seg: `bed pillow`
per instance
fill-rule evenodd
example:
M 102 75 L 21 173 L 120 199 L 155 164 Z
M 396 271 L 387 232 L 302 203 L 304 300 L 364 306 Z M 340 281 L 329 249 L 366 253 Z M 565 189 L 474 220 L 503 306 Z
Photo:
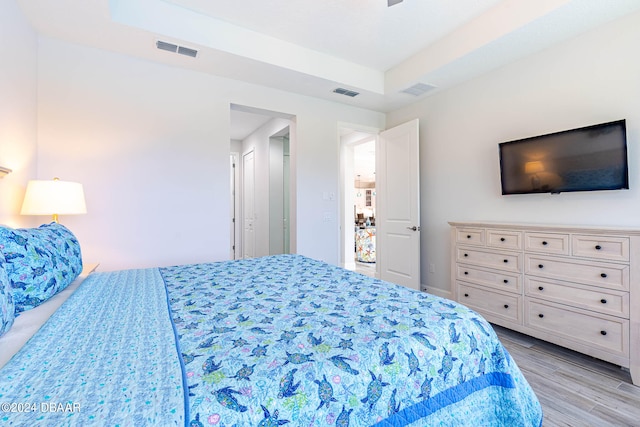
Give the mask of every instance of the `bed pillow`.
M 0 226 L 0 249 L 3 253 L 6 261 L 5 269 L 12 287 L 16 315 L 21 312 L 35 307 L 42 303 L 70 284 L 80 273 L 82 269 L 81 251 L 78 241 L 71 231 L 59 223 L 44 224 L 37 228 L 14 229 Z
M 5 259 L 3 254 L 0 250 L 0 336 L 6 333 L 11 327 L 13 323 L 15 315 L 15 308 L 12 293 L 12 287 L 9 281 L 5 268 Z

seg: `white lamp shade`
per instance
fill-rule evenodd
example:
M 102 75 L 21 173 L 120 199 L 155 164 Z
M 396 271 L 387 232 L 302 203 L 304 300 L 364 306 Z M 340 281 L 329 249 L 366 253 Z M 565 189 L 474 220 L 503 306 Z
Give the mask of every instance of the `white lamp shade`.
M 24 215 L 51 215 L 86 214 L 86 207 L 83 189 L 82 185 L 78 183 L 55 180 L 32 180 L 28 182 L 21 212 Z

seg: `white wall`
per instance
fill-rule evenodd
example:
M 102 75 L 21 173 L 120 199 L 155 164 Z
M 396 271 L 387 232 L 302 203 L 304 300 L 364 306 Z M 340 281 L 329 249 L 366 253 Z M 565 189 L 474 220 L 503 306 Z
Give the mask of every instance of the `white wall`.
M 36 178 L 36 161 L 37 135 L 36 131 L 37 115 L 37 37 L 14 1 L 1 1 L 0 6 L 0 58 L 2 58 L 0 68 L 0 166 L 11 168 L 13 172 L 0 180 L 0 224 L 6 224 L 14 227 L 31 225 L 35 218 L 18 216 L 27 180 Z
M 416 117 L 420 118 L 420 133 L 422 252 L 422 282 L 432 291 L 446 295 L 450 288 L 449 260 L 450 253 L 448 220 L 477 220 L 594 225 L 640 226 L 640 175 L 638 157 L 640 150 L 640 56 L 636 54 L 640 37 L 640 14 L 635 14 L 483 76 L 453 89 L 434 95 L 415 105 L 389 114 L 386 119 L 389 127 Z M 572 193 L 501 196 L 499 174 L 498 143 L 505 141 L 614 120 L 627 119 L 630 190 Z M 436 273 L 427 273 L 430 262 L 436 266 Z
M 339 121 L 383 128 L 385 118 L 382 114 L 172 67 L 42 37 L 38 57 L 38 176 L 80 181 L 84 184 L 88 208 L 88 215 L 61 218 L 79 237 L 87 260 L 101 262 L 100 270 L 108 270 L 229 259 L 229 109 L 231 103 L 296 115 L 296 166 L 297 252 L 336 264 L 339 260 L 338 202 L 323 200 L 323 192 L 338 192 L 339 172 L 337 125 Z M 323 221 L 325 211 L 333 220 Z

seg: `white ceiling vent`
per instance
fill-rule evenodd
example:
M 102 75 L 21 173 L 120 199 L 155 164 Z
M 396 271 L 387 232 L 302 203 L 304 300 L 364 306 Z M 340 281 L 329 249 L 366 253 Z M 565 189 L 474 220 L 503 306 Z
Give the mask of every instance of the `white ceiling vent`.
M 181 46 L 171 43 L 158 40 L 156 42 L 156 46 L 158 49 L 180 54 L 191 57 L 196 58 L 198 53 L 198 51 L 194 49 Z
M 412 86 L 401 91 L 399 92 L 404 93 L 418 97 L 437 87 L 435 86 L 422 83 L 417 83 Z
M 355 97 L 355 96 L 359 95 L 359 92 L 352 91 L 344 88 L 337 88 L 333 90 L 333 92 L 339 94 L 351 97 Z

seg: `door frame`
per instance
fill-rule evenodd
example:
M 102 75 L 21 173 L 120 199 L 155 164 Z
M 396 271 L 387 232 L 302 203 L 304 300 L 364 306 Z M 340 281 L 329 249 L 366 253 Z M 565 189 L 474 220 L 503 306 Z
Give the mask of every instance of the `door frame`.
M 247 195 L 246 191 L 247 187 L 246 176 L 247 170 L 245 167 L 245 157 L 251 154 L 253 157 L 252 161 L 255 162 L 255 153 L 254 148 L 252 148 L 242 153 L 242 192 L 241 190 L 242 198 L 242 225 L 241 229 L 242 249 L 243 250 L 241 259 L 245 259 L 247 257 L 245 253 L 246 247 L 245 243 L 247 238 L 246 231 L 247 226 L 246 221 L 246 213 L 247 207 L 245 202 Z M 252 203 L 253 204 L 254 214 L 249 227 L 253 230 L 255 219 L 255 164 L 254 162 L 252 173 L 252 178 L 254 182 L 252 183 L 252 191 L 254 195 Z M 255 231 L 253 231 L 253 252 L 249 257 L 255 256 Z
M 230 174 L 233 179 L 230 186 L 231 194 L 232 223 L 231 230 L 233 234 L 231 241 L 230 253 L 232 261 L 233 260 L 242 258 L 242 235 L 241 233 L 242 215 L 240 199 L 242 194 L 241 189 L 240 172 L 241 174 L 240 153 L 238 152 L 231 152 L 230 155 L 231 169 Z

